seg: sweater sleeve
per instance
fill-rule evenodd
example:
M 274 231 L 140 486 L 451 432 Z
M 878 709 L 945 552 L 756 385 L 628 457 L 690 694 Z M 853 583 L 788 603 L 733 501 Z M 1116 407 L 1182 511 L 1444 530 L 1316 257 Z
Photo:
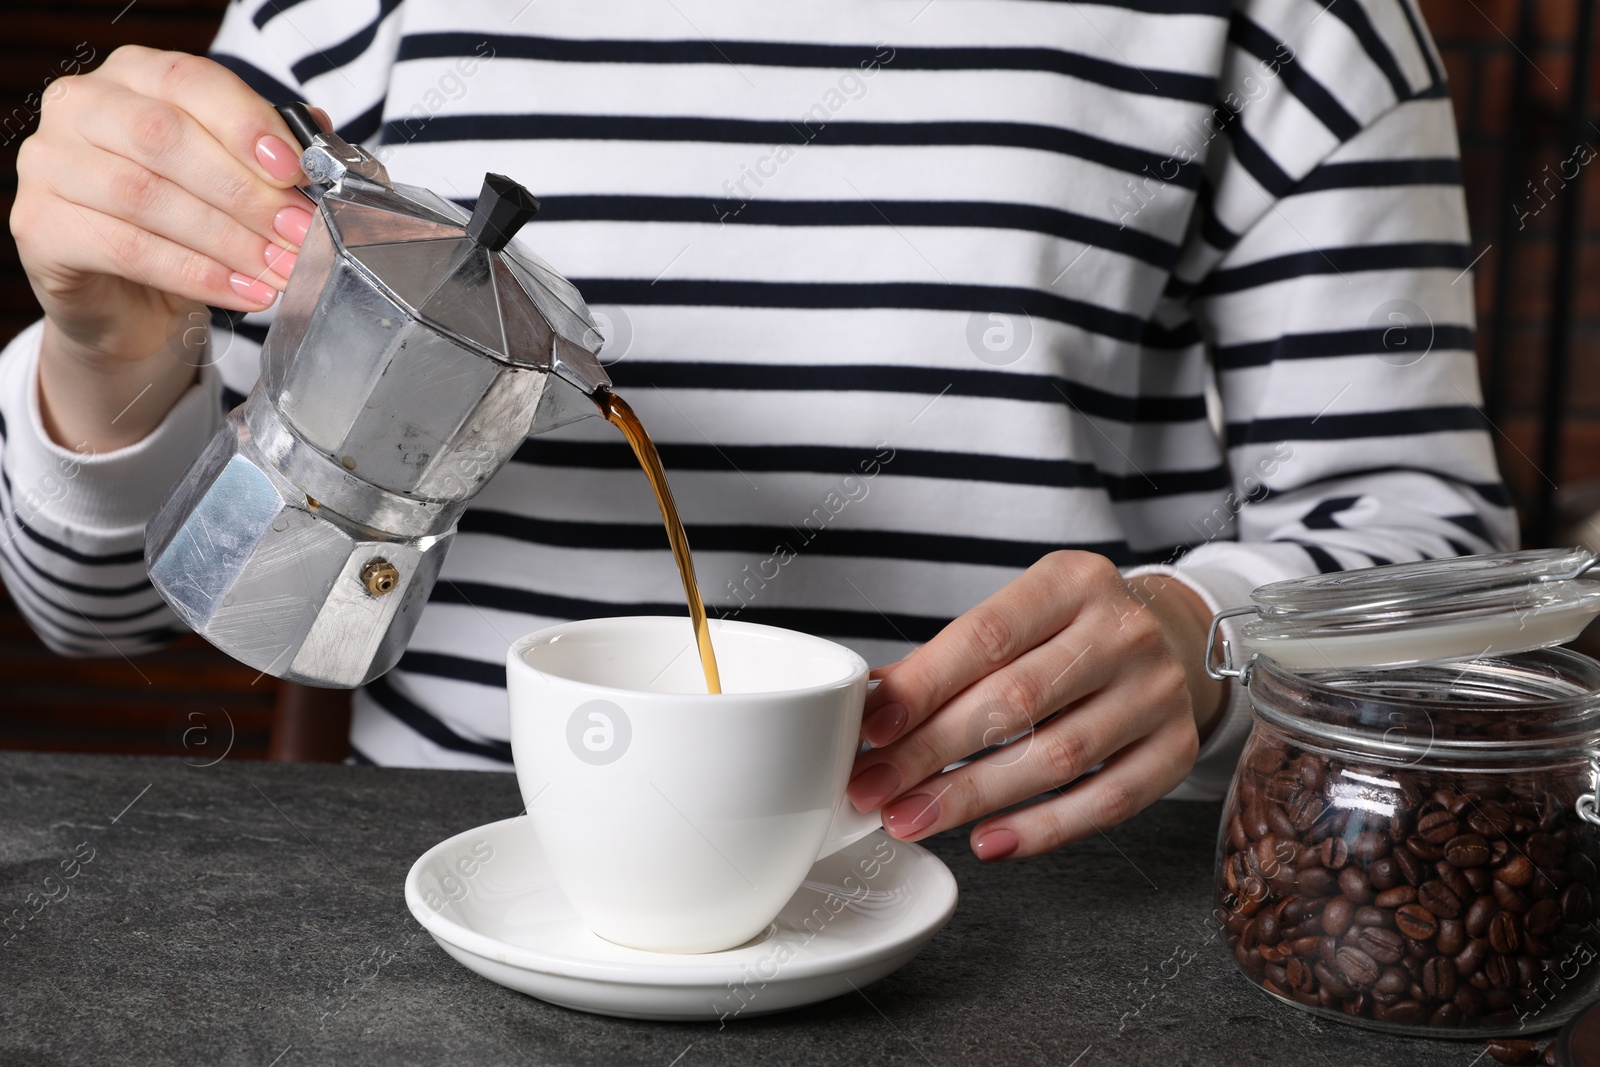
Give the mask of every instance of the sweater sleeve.
M 1197 212 L 1167 299 L 1197 320 L 1212 353 L 1233 488 L 1224 506 L 1196 519 L 1197 542 L 1178 561 L 1150 569 L 1183 578 L 1215 609 L 1247 604 L 1254 586 L 1309 574 L 1515 547 L 1516 519 L 1499 475 L 1489 429 L 1479 410 L 1471 252 L 1453 115 L 1436 54 L 1409 0 L 1333 5 L 1313 23 L 1287 17 L 1296 6 L 1241 0 L 1234 15 L 1213 147 Z M 1236 684 L 1227 709 L 1178 796 L 1217 797 L 1225 791 L 1250 726 L 1247 695 Z
M 220 377 L 214 365 L 201 368 L 198 382 L 183 395 L 156 430 L 134 445 L 101 454 L 59 446 L 44 433 L 39 407 L 37 373 L 42 323 L 35 323 L 0 352 L 0 576 L 25 618 L 50 648 L 65 655 L 131 655 L 161 646 L 183 630 L 146 578 L 143 560 L 144 523 L 220 422 Z

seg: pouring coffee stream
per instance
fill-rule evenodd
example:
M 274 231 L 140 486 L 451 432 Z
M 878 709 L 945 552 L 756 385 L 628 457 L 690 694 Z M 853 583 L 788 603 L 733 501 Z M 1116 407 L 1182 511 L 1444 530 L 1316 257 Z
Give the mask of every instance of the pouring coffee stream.
M 608 389 L 602 389 L 595 396 L 595 401 L 607 419 L 623 433 L 649 481 L 662 515 L 672 553 L 683 585 L 708 692 L 714 694 L 721 694 L 720 677 L 703 600 L 698 586 L 690 547 L 656 447 L 633 409 L 619 396 Z

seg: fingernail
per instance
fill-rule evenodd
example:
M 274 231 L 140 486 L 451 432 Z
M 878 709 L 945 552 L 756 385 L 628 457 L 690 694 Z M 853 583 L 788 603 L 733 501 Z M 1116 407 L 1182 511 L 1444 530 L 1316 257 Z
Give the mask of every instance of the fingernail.
M 271 286 L 238 272 L 234 272 L 229 279 L 230 286 L 243 298 L 261 305 L 270 305 L 276 297 L 276 292 Z
M 255 155 L 262 168 L 274 178 L 280 181 L 290 181 L 300 174 L 300 154 L 291 149 L 289 145 L 274 135 L 269 134 L 260 138 L 255 144 Z
M 297 246 L 303 244 L 311 223 L 311 214 L 301 207 L 289 206 L 279 210 L 274 217 L 274 230 L 284 238 Z
M 867 715 L 863 722 L 862 737 L 875 748 L 881 748 L 896 738 L 908 720 L 908 711 L 901 703 L 891 703 L 878 708 Z
M 264 255 L 265 261 L 270 268 L 281 277 L 287 279 L 291 274 L 297 261 L 297 254 L 273 244 L 267 244 Z
M 924 794 L 913 794 L 899 800 L 883 809 L 883 820 L 885 828 L 890 834 L 898 838 L 908 837 L 926 828 L 938 820 L 940 810 L 938 798 Z
M 901 784 L 901 774 L 894 765 L 885 763 L 875 765 L 862 771 L 852 779 L 847 788 L 847 793 L 856 809 L 861 812 L 873 810 L 894 794 Z
M 981 861 L 997 861 L 1011 856 L 1018 848 L 1020 843 L 1015 833 L 1007 829 L 997 829 L 980 836 L 973 844 L 974 852 Z

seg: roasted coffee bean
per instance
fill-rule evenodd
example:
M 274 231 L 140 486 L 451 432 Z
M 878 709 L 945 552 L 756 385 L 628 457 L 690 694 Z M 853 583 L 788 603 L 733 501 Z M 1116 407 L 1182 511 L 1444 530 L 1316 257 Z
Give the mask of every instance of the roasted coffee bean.
M 1386 928 L 1392 926 L 1393 920 L 1392 911 L 1370 905 L 1365 905 L 1355 909 L 1353 924 L 1360 927 L 1382 927 Z
M 1465 947 L 1467 937 L 1464 923 L 1460 920 L 1441 920 L 1434 942 L 1437 949 L 1442 955 L 1453 956 Z
M 1364 832 L 1356 835 L 1349 845 L 1350 855 L 1364 861 L 1371 861 L 1389 854 L 1391 845 L 1387 837 L 1378 833 Z
M 1321 916 L 1322 929 L 1330 936 L 1340 937 L 1349 929 L 1353 921 L 1354 907 L 1348 898 L 1340 896 L 1332 899 L 1323 910 Z
M 1275 774 L 1266 781 L 1263 790 L 1266 796 L 1279 803 L 1286 803 L 1300 791 L 1300 783 L 1295 775 L 1291 772 Z
M 1228 842 L 1236 853 L 1241 852 L 1249 847 L 1249 840 L 1246 835 L 1240 815 L 1236 812 L 1229 820 L 1227 826 Z
M 1480 991 L 1470 986 L 1458 984 L 1457 992 L 1452 1002 L 1460 1012 L 1464 1022 L 1471 1023 L 1483 1014 L 1486 1006 L 1483 995 Z
M 1513 820 L 1511 814 L 1501 805 L 1493 801 L 1489 801 L 1469 809 L 1466 818 L 1468 827 L 1474 832 L 1490 838 L 1502 837 L 1511 831 Z
M 1260 913 L 1254 923 L 1257 938 L 1259 943 L 1267 945 L 1278 945 L 1281 933 L 1277 917 L 1272 911 L 1268 910 Z
M 1377 962 L 1365 952 L 1352 946 L 1347 945 L 1339 949 L 1335 959 L 1335 965 L 1351 984 L 1361 988 L 1369 987 L 1375 982 L 1381 972 Z
M 1587 885 L 1593 885 L 1600 874 L 1593 859 L 1582 853 L 1574 853 L 1569 858 L 1567 867 L 1577 880 Z
M 1324 939 L 1314 936 L 1295 939 L 1287 942 L 1281 942 L 1289 945 L 1291 951 L 1296 955 L 1307 958 L 1313 958 L 1317 956 L 1319 943 Z
M 1296 877 L 1296 890 L 1303 895 L 1314 897 L 1332 896 L 1337 890 L 1337 876 L 1335 872 L 1321 867 L 1311 867 L 1300 870 Z
M 1524 925 L 1527 931 L 1538 937 L 1548 937 L 1558 930 L 1563 920 L 1563 907 L 1558 899 L 1545 899 L 1537 902 L 1529 910 L 1524 920 Z
M 1501 908 L 1493 896 L 1480 896 L 1475 899 L 1468 908 L 1464 922 L 1467 933 L 1474 937 L 1484 936 L 1487 932 L 1490 921 Z
M 1340 892 L 1353 904 L 1364 904 L 1372 900 L 1373 892 L 1363 871 L 1357 867 L 1347 867 L 1339 872 L 1338 881 Z
M 1396 928 L 1406 936 L 1421 940 L 1432 938 L 1438 932 L 1437 917 L 1420 903 L 1401 906 L 1395 913 Z
M 1485 961 L 1483 967 L 1483 972 L 1492 987 L 1502 990 L 1509 990 L 1515 987 L 1519 979 L 1515 963 L 1504 955 L 1491 952 Z
M 1435 869 L 1439 881 L 1443 882 L 1459 898 L 1464 901 L 1470 900 L 1475 894 L 1470 884 L 1465 878 L 1462 870 L 1452 865 L 1447 859 L 1436 862 Z
M 1516 953 L 1521 946 L 1521 925 L 1516 915 L 1507 911 L 1500 911 L 1490 922 L 1487 936 L 1491 947 L 1496 952 L 1507 956 Z
M 1350 859 L 1350 849 L 1348 843 L 1342 838 L 1336 838 L 1325 839 L 1320 846 L 1320 857 L 1322 865 L 1331 870 L 1338 870 L 1344 868 Z
M 1560 838 L 1548 833 L 1536 833 L 1529 836 L 1523 847 L 1527 857 L 1536 868 L 1554 868 L 1564 863 L 1566 856 L 1566 846 Z
M 1474 892 L 1479 894 L 1489 892 L 1493 877 L 1492 871 L 1486 868 L 1481 867 L 1477 868 L 1469 868 L 1461 872 L 1462 876 Z
M 1273 744 L 1262 744 L 1257 746 L 1252 746 L 1252 751 L 1245 763 L 1247 769 L 1253 772 L 1257 779 L 1263 779 L 1273 774 L 1287 762 L 1286 754 L 1281 746 Z
M 1312 753 L 1307 752 L 1302 754 L 1293 761 L 1292 769 L 1300 784 L 1309 792 L 1314 793 L 1321 789 L 1324 779 L 1324 771 L 1321 759 Z
M 1339 970 L 1325 962 L 1319 962 L 1313 966 L 1313 973 L 1320 987 L 1338 997 L 1345 998 L 1353 996 L 1356 992 L 1356 987 L 1351 984 Z
M 1408 885 L 1400 885 L 1377 894 L 1374 899 L 1374 904 L 1381 908 L 1396 908 L 1404 904 L 1415 903 L 1417 898 L 1416 890 Z
M 1405 939 L 1394 931 L 1382 928 L 1372 927 L 1361 929 L 1354 939 L 1355 946 L 1380 963 L 1393 964 L 1400 961 L 1405 951 Z
M 1447 956 L 1435 956 L 1424 962 L 1422 986 L 1427 999 L 1442 1001 L 1451 999 L 1455 995 L 1457 975 L 1453 962 Z
M 1410 975 L 1400 968 L 1394 967 L 1387 967 L 1373 985 L 1373 994 L 1379 995 L 1397 996 L 1408 991 L 1412 984 Z
M 1426 875 L 1426 869 L 1421 861 L 1407 849 L 1399 849 L 1392 854 L 1401 877 L 1406 883 L 1414 887 L 1420 887 Z
M 1560 895 L 1560 906 L 1563 918 L 1568 922 L 1577 923 L 1587 922 L 1593 913 L 1591 892 L 1581 881 L 1569 885 Z
M 1246 802 L 1241 812 L 1241 822 L 1249 841 L 1255 841 L 1269 833 L 1271 829 L 1264 817 L 1260 804 Z
M 1454 956 L 1454 960 L 1459 974 L 1468 976 L 1472 976 L 1480 970 L 1489 952 L 1489 947 L 1487 939 L 1476 937 L 1469 940 L 1464 948 Z
M 1402 881 L 1398 866 L 1392 857 L 1384 857 L 1370 863 L 1367 869 L 1368 880 L 1377 890 L 1382 891 L 1389 889 L 1398 885 Z
M 1529 1065 L 1537 1063 L 1539 1056 L 1537 1045 L 1532 1040 L 1504 1038 L 1491 1038 L 1486 1041 L 1488 1054 L 1499 1063 L 1514 1065 Z
M 1525 855 L 1517 854 L 1508 857 L 1493 873 L 1494 880 L 1515 887 L 1525 887 L 1532 881 L 1534 874 L 1533 864 Z
M 1418 887 L 1418 903 L 1441 919 L 1456 918 L 1462 914 L 1463 906 L 1460 898 L 1440 880 L 1426 882 Z
M 1430 843 L 1442 845 L 1458 835 L 1460 831 L 1459 823 L 1455 816 L 1446 811 L 1438 811 L 1421 816 L 1416 822 L 1416 834 L 1423 840 Z
M 1540 968 L 1537 962 L 1531 957 L 1525 954 L 1515 957 L 1519 988 L 1523 991 L 1532 991 L 1536 989 L 1540 978 Z
M 1415 857 L 1430 864 L 1443 857 L 1443 849 L 1442 845 L 1430 842 L 1418 835 L 1413 835 L 1405 840 L 1405 850 L 1397 850 L 1397 855 L 1401 852 L 1408 852 Z
M 1301 896 L 1291 898 L 1285 902 L 1283 909 L 1279 917 L 1281 921 L 1292 925 L 1300 923 L 1309 918 L 1315 918 L 1326 905 L 1326 899 Z
M 1540 1063 L 1547 1067 L 1559 1067 L 1559 1061 L 1557 1051 L 1557 1046 L 1555 1042 L 1552 1042 L 1545 1047 L 1541 1056 Z
M 1287 803 L 1286 812 L 1296 832 L 1302 834 L 1308 831 L 1324 813 L 1326 806 L 1322 798 L 1313 792 L 1306 791 L 1297 794 Z
M 1286 966 L 1268 963 L 1264 968 L 1264 976 L 1267 981 L 1286 990 L 1289 986 Z
M 1445 857 L 1453 866 L 1460 868 L 1480 867 L 1489 864 L 1491 857 L 1491 851 L 1489 843 L 1483 835 L 1472 833 L 1457 836 L 1446 842 L 1444 847 Z
M 1295 989 L 1302 991 L 1312 991 L 1315 986 L 1315 980 L 1312 969 L 1312 965 L 1297 957 L 1291 957 L 1286 966 L 1286 980 L 1288 985 Z
M 1453 1002 L 1441 1004 L 1435 1008 L 1429 1018 L 1429 1026 L 1441 1028 L 1448 1028 L 1460 1025 L 1462 1016 L 1459 1008 Z
M 1305 919 L 1301 922 L 1282 931 L 1282 936 L 1290 941 L 1309 936 L 1322 936 L 1323 932 L 1320 921 L 1320 915 Z
M 1379 1021 L 1399 1025 L 1415 1025 L 1424 1018 L 1424 1008 L 1418 1001 L 1408 999 L 1389 1005 L 1376 1004 L 1373 1009 L 1373 1017 Z
M 1532 900 L 1528 895 L 1503 882 L 1496 882 L 1493 887 L 1492 892 L 1495 899 L 1502 909 L 1511 911 L 1517 914 L 1525 914 L 1531 906 Z

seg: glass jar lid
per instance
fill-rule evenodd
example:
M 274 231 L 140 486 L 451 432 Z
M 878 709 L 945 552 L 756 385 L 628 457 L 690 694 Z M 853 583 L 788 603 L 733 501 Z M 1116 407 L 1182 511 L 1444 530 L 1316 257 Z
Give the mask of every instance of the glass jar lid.
M 1360 667 L 1396 667 L 1514 653 L 1562 644 L 1575 638 L 1600 610 L 1600 581 L 1580 580 L 1600 559 L 1586 548 L 1536 550 L 1460 557 L 1376 567 L 1272 583 L 1254 590 L 1250 606 L 1220 613 L 1213 622 L 1213 641 L 1222 620 L 1233 615 L 1254 614 L 1239 630 L 1244 660 L 1261 653 L 1292 671 Z M 1232 663 L 1225 663 L 1221 674 L 1232 675 Z

